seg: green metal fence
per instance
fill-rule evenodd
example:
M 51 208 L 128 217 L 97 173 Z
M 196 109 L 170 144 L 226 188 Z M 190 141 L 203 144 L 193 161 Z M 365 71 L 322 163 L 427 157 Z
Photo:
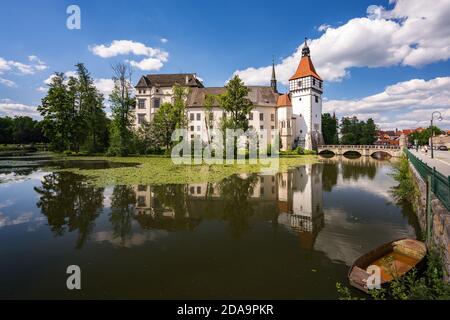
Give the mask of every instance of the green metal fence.
M 444 205 L 450 211 L 450 176 L 447 177 L 438 172 L 433 168 L 429 166 L 421 160 L 412 154 L 409 150 L 405 149 L 405 152 L 409 160 L 413 165 L 425 182 L 428 178 L 429 175 L 431 178 L 431 187 L 432 191 L 436 196 Z

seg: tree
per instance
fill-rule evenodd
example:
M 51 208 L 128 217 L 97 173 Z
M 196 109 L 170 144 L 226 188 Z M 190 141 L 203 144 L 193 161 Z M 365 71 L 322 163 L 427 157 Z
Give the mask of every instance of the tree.
M 180 114 L 179 110 L 176 110 L 172 104 L 168 103 L 163 103 L 158 110 L 155 115 L 151 124 L 154 135 L 155 140 L 157 144 L 166 148 L 166 149 L 170 149 L 172 142 L 171 138 L 174 131 L 177 127 L 178 121 Z
M 133 89 L 131 83 L 131 76 L 132 72 L 130 66 L 123 63 L 118 63 L 112 67 L 114 75 L 113 77 L 114 83 L 114 87 L 112 92 L 109 97 L 113 118 L 110 130 L 110 144 L 109 153 L 111 154 L 125 156 L 132 152 L 133 128 L 135 100 L 132 94 Z
M 377 139 L 377 127 L 372 118 L 369 118 L 366 122 L 362 122 L 362 135 L 361 135 L 359 143 L 362 145 L 373 145 Z
M 8 144 L 13 143 L 12 137 L 13 127 L 13 119 L 9 117 L 0 117 L 0 143 L 3 144 Z
M 46 136 L 49 138 L 52 149 L 59 151 L 63 151 L 70 148 L 72 136 L 73 111 L 70 107 L 70 99 L 65 81 L 66 79 L 64 73 L 60 73 L 56 72 L 53 76 L 46 96 L 42 100 L 41 104 L 38 109 L 44 119 L 42 127 Z
M 429 140 L 434 133 L 434 136 L 442 134 L 442 130 L 435 126 L 432 127 L 429 127 L 421 131 L 416 131 L 412 133 L 408 136 L 408 139 L 410 143 L 415 144 L 415 141 L 417 141 L 418 145 L 427 145 L 429 144 Z
M 83 144 L 85 150 L 92 152 L 99 152 L 104 151 L 107 145 L 107 120 L 103 104 L 103 96 L 96 88 L 93 80 L 85 66 L 81 62 L 76 65 L 77 69 L 77 77 L 75 82 L 78 101 L 79 119 L 77 122 L 80 137 L 79 141 Z
M 42 104 L 38 108 L 41 114 L 44 118 L 42 127 L 46 135 L 50 140 L 52 148 L 57 151 L 69 150 L 78 152 L 81 149 L 91 152 L 98 152 L 103 151 L 106 147 L 107 126 L 108 122 L 104 110 L 103 101 L 103 97 L 98 91 L 87 69 L 81 62 L 76 65 L 77 71 L 77 75 L 66 79 L 63 73 L 56 73 L 52 78 L 47 95 L 42 100 Z
M 163 103 L 156 113 L 148 129 L 148 135 L 151 136 L 159 147 L 163 147 L 168 150 L 172 147 L 172 143 L 171 137 L 174 130 L 179 129 L 186 128 L 188 123 L 185 103 L 188 93 L 188 89 L 175 84 L 173 88 L 173 104 L 169 103 Z
M 343 117 L 341 123 L 341 144 L 346 145 L 369 145 L 373 144 L 376 140 L 376 135 L 377 127 L 372 118 L 368 118 L 367 122 L 359 121 L 357 117 L 347 118 L 349 117 Z
M 336 118 L 328 113 L 324 113 L 322 116 L 322 132 L 325 144 L 337 144 L 339 143 L 338 138 L 338 123 Z
M 226 92 L 219 96 L 220 105 L 227 114 L 231 117 L 223 118 L 222 129 L 230 128 L 231 129 L 242 129 L 247 132 L 248 126 L 248 116 L 253 107 L 252 102 L 247 97 L 249 93 L 249 89 L 244 84 L 237 74 L 225 85 Z

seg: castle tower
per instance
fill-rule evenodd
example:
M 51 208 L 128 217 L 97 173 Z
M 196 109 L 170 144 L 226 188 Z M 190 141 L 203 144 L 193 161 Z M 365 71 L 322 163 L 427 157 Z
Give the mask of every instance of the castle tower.
M 317 73 L 312 62 L 310 55 L 310 50 L 307 44 L 307 40 L 305 37 L 305 43 L 302 52 L 302 57 L 295 73 L 289 80 L 289 87 L 292 105 L 292 110 L 296 123 L 294 137 L 295 144 L 311 150 L 316 149 L 318 145 L 323 144 L 323 138 L 321 130 L 322 103 L 323 83 L 322 79 Z

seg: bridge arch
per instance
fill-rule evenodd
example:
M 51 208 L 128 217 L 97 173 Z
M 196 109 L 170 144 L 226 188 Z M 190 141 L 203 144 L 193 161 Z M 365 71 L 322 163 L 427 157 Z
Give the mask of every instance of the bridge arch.
M 320 156 L 327 157 L 334 157 L 336 155 L 334 151 L 329 149 L 326 149 L 318 151 L 318 153 Z
M 341 154 L 345 157 L 350 158 L 358 158 L 362 156 L 363 155 L 361 151 L 359 150 L 346 150 Z
M 369 155 L 373 158 L 379 159 L 384 158 L 391 158 L 392 156 L 392 154 L 386 151 L 382 150 L 378 150 L 373 152 Z

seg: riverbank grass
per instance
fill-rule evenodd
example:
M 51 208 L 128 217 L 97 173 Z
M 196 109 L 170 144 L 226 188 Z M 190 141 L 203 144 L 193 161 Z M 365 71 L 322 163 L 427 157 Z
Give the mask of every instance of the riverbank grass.
M 221 165 L 196 164 L 188 165 L 178 165 L 173 163 L 171 158 L 165 157 L 86 157 L 62 157 L 63 160 L 104 161 L 116 162 L 117 163 L 136 164 L 133 166 L 103 169 L 87 169 L 73 168 L 57 170 L 72 172 L 86 177 L 89 183 L 99 186 L 118 185 L 159 184 L 184 184 L 210 182 L 218 182 L 227 177 L 234 174 L 245 174 L 262 173 L 264 169 L 268 170 L 271 168 L 263 164 L 243 164 Z M 303 155 L 305 156 L 287 157 L 280 157 L 278 172 L 284 172 L 291 168 L 297 167 L 303 165 L 318 162 L 318 157 L 313 155 Z

